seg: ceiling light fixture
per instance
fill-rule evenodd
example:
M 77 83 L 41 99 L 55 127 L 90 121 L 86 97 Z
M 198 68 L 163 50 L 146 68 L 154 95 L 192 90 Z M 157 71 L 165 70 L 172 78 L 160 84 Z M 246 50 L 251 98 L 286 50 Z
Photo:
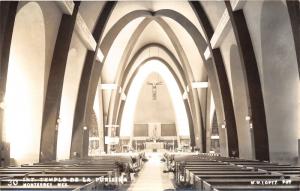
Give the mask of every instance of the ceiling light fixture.
M 188 91 L 185 91 L 182 96 L 184 100 L 187 100 L 188 97 L 187 92 Z
M 196 89 L 199 88 L 208 88 L 208 82 L 193 82 L 192 84 L 192 88 Z
M 101 89 L 104 90 L 117 90 L 118 86 L 117 84 L 99 84 Z
M 245 118 L 246 121 L 250 121 L 251 119 L 251 117 L 247 115 Z
M 127 97 L 125 93 L 122 93 L 121 96 L 121 100 L 125 101 Z
M 219 139 L 219 135 L 213 135 L 212 134 L 211 139 Z
M 225 119 L 222 125 L 221 123 L 221 128 L 224 129 L 226 128 L 226 122 Z

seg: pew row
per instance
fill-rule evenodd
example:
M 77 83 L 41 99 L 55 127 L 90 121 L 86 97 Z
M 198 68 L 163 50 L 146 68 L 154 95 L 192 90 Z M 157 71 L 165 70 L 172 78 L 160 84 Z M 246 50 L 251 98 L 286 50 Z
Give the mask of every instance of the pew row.
M 138 157 L 133 160 L 134 157 L 127 155 L 125 156 L 106 156 L 89 159 L 67 160 L 56 162 L 56 161 L 44 163 L 26 164 L 19 166 L 12 166 L 4 168 L 0 168 L 0 190 L 106 190 L 106 189 L 110 190 L 119 188 L 126 184 L 130 184 L 130 173 L 135 172 L 135 167 L 141 167 L 140 158 Z
M 174 164 L 175 182 L 179 188 L 186 188 L 205 191 L 232 190 L 236 191 L 239 190 L 254 190 L 258 191 L 271 190 L 300 190 L 300 179 L 299 177 L 300 167 L 294 166 L 287 164 L 281 164 L 264 161 L 250 160 L 225 157 L 218 155 L 208 155 L 204 153 L 199 154 L 189 155 L 179 155 L 181 154 L 171 156 L 167 154 L 163 155 L 166 159 L 167 167 L 170 168 L 170 164 Z

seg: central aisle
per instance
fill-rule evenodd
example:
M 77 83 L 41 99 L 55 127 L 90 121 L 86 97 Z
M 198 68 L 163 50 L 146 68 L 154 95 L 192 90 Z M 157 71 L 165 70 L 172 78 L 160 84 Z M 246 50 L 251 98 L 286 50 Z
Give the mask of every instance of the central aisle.
M 174 189 L 174 187 L 171 181 L 172 177 L 171 173 L 163 173 L 164 167 L 164 163 L 159 160 L 163 157 L 161 153 L 147 153 L 146 155 L 149 160 L 149 161 L 145 163 L 143 168 L 139 173 L 139 175 L 131 185 L 128 190 L 131 191 L 161 191 L 169 189 Z

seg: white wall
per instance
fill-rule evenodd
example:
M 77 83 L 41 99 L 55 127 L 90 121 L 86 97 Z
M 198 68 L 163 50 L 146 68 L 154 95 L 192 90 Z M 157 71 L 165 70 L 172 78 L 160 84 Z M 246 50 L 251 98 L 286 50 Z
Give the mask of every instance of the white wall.
M 43 13 L 38 3 L 32 2 L 23 6 L 18 12 L 16 16 L 12 40 L 9 62 L 6 93 L 5 98 L 5 121 L 4 125 L 5 133 L 5 140 L 11 143 L 11 158 L 15 159 L 17 163 L 25 163 L 38 162 L 39 156 L 40 139 L 44 97 L 45 55 L 46 42 L 45 35 L 45 25 Z
M 145 81 L 142 87 L 138 100 L 134 118 L 134 123 L 141 124 L 147 124 L 152 122 L 156 122 L 164 124 L 175 123 L 175 115 L 170 96 L 165 83 L 158 73 L 153 73 L 149 75 L 149 76 Z M 160 81 L 164 83 L 164 85 L 158 85 L 157 88 L 157 100 L 153 100 L 152 97 L 152 87 L 151 85 L 147 85 L 147 82 L 152 82 L 154 81 Z

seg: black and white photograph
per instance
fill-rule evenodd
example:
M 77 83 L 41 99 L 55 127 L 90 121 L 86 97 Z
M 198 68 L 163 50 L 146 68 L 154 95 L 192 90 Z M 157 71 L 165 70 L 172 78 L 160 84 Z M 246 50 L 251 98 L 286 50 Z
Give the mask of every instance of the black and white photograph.
M 164 0 L 76 1 L 68 0 L 6 1 L 0 0 L 0 191 L 220 191 L 300 191 L 300 0 Z

